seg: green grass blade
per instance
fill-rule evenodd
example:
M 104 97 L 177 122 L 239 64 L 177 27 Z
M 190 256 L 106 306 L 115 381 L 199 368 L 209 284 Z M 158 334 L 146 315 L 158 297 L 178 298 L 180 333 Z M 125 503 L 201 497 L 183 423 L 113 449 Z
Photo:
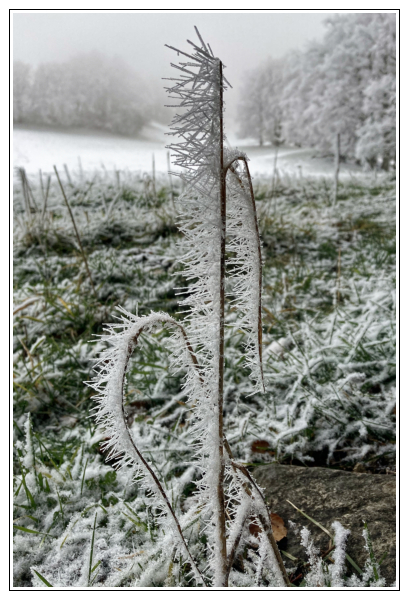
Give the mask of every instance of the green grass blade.
M 94 544 L 95 534 L 95 528 L 96 524 L 97 512 L 95 514 L 91 544 L 90 550 L 89 569 L 88 582 L 88 586 L 90 586 L 91 582 L 92 565 L 93 557 Z
M 370 536 L 368 527 L 366 522 L 364 522 L 364 529 L 366 530 L 367 534 L 367 540 L 369 551 L 371 563 L 374 575 L 375 581 L 379 581 L 379 574 L 377 569 L 376 560 L 373 550 L 372 542 Z
M 53 585 L 48 582 L 47 579 L 34 569 L 32 569 L 33 571 L 44 584 L 48 587 L 53 587 Z
M 346 558 L 353 568 L 354 568 L 361 576 L 363 572 L 360 568 L 350 556 L 346 553 Z
M 291 560 L 295 562 L 299 561 L 300 560 L 296 557 L 295 557 L 289 553 L 283 550 L 280 550 L 281 554 L 282 554 Z
M 34 534 L 38 535 L 42 535 L 52 537 L 57 537 L 50 534 L 41 532 L 34 530 L 29 529 L 22 526 L 13 525 L 14 528 L 25 532 Z
M 97 567 L 101 564 L 101 560 L 99 560 L 94 566 L 91 571 L 91 573 L 93 573 Z
M 81 485 L 81 494 L 82 496 L 84 482 L 85 478 L 86 469 L 88 462 L 88 456 L 85 464 Z

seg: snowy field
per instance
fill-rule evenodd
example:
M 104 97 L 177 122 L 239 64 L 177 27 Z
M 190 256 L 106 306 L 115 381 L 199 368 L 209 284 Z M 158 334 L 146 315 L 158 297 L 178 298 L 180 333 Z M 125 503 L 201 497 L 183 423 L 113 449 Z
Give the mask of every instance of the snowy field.
M 14 340 L 13 344 L 14 434 L 14 585 L 20 587 L 110 587 L 191 586 L 191 577 L 174 553 L 152 498 L 133 480 L 130 470 L 114 471 L 98 448 L 105 435 L 90 417 L 95 401 L 84 381 L 91 381 L 95 356 L 106 345 L 98 338 L 107 322 L 118 322 L 118 305 L 141 316 L 164 310 L 179 321 L 181 316 L 175 289 L 188 285 L 180 270 L 180 239 L 174 225 L 174 197 L 179 189 L 158 185 L 155 192 L 138 173 L 97 173 L 81 179 L 73 168 L 70 183 L 61 172 L 92 277 L 93 291 L 56 178 L 52 176 L 46 207 L 37 174 L 30 177 L 30 197 L 18 181 L 14 188 Z M 226 437 L 234 456 L 245 465 L 277 462 L 350 469 L 359 461 L 370 472 L 385 473 L 395 465 L 395 183 L 391 174 L 361 182 L 341 181 L 338 204 L 332 205 L 332 184 L 320 178 L 281 177 L 273 190 L 271 178 L 254 180 L 264 257 L 263 282 L 263 356 L 266 394 L 254 394 L 248 369 L 242 367 L 246 338 L 237 323 L 237 312 L 232 302 L 226 303 Z M 160 331 L 142 338 L 127 374 L 126 408 L 128 425 L 137 446 L 162 477 L 202 571 L 211 557 L 203 530 L 207 525 L 195 496 L 194 438 L 196 425 L 182 387 L 184 372 L 171 372 L 170 338 Z M 259 558 L 255 551 L 243 557 L 244 573 L 233 567 L 230 585 L 252 587 Z M 362 579 L 347 579 L 345 585 L 369 585 L 370 566 L 361 563 Z M 244 544 L 253 543 L 250 529 L 245 530 Z M 287 569 L 295 569 L 286 555 Z M 265 585 L 275 585 L 272 575 Z
M 173 141 L 173 137 L 164 135 L 170 129 L 161 125 L 155 124 L 145 128 L 139 139 L 133 139 L 107 133 L 97 132 L 68 131 L 46 128 L 22 127 L 14 128 L 13 137 L 13 159 L 15 167 L 25 167 L 27 174 L 36 174 L 40 169 L 44 172 L 52 172 L 54 163 L 61 169 L 65 163 L 71 171 L 77 171 L 80 167 L 86 171 L 99 170 L 104 167 L 108 170 L 126 170 L 152 173 L 153 154 L 155 158 L 155 168 L 158 173 L 167 171 L 167 151 L 165 146 Z M 316 150 L 281 147 L 278 152 L 276 166 L 279 172 L 299 176 L 331 177 L 333 173 L 333 163 L 331 159 L 315 158 Z M 275 158 L 275 150 L 270 146 L 260 147 L 250 140 L 238 140 L 232 136 L 227 139 L 231 146 L 238 146 L 249 155 L 252 174 L 268 176 L 273 174 Z M 346 179 L 362 170 L 355 165 L 342 165 L 340 176 Z

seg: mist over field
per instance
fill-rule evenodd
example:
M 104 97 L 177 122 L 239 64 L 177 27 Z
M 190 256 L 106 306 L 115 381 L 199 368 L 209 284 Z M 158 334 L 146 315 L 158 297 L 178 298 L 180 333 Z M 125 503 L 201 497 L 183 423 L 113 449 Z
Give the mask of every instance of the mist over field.
M 226 132 L 228 140 L 246 139 L 260 145 L 314 148 L 323 156 L 333 156 L 335 134 L 340 133 L 340 157 L 368 168 L 380 167 L 387 170 L 395 161 L 396 68 L 395 45 L 396 31 L 395 13 L 369 13 L 335 14 L 284 14 L 248 15 L 197 15 L 206 32 L 215 37 L 215 48 L 224 54 L 227 67 L 226 73 L 233 86 L 226 95 Z M 174 29 L 175 15 L 113 15 L 108 24 L 108 15 L 39 15 L 15 14 L 14 19 L 14 86 L 13 119 L 15 124 L 54 128 L 94 130 L 165 145 L 149 126 L 159 124 L 164 131 L 174 109 L 163 107 L 169 103 L 162 88 L 170 71 L 163 40 L 170 44 L 192 15 L 185 15 Z M 16 160 L 30 153 L 29 149 L 20 146 L 19 135 Z M 39 136 L 39 143 L 46 149 L 48 143 Z M 96 159 L 99 145 L 94 144 Z M 124 139 L 123 150 L 130 145 Z M 100 159 L 106 159 L 102 149 Z M 145 152 L 154 150 L 148 145 Z M 226 28 L 220 38 L 220 30 Z

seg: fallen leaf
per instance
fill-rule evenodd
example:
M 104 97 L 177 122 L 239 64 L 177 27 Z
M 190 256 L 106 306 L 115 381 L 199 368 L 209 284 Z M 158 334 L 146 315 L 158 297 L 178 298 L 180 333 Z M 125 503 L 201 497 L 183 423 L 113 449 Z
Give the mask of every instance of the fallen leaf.
M 264 440 L 257 440 L 252 443 L 251 447 L 251 451 L 254 453 L 265 453 L 274 454 L 274 452 L 270 447 L 270 445 L 268 441 Z
M 270 518 L 272 526 L 273 532 L 274 537 L 277 542 L 284 538 L 287 534 L 287 528 L 285 527 L 283 519 L 279 515 L 275 513 L 270 513 Z
M 283 519 L 279 515 L 275 513 L 270 513 L 270 517 L 274 538 L 277 542 L 286 537 L 287 533 L 287 528 L 285 527 Z M 261 531 L 261 529 L 259 525 L 255 523 L 251 523 L 249 527 L 249 531 L 254 537 L 258 538 Z

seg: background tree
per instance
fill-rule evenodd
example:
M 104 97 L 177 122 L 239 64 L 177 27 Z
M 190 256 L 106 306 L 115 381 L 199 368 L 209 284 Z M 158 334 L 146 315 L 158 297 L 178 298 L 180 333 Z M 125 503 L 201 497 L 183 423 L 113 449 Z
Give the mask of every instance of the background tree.
M 14 63 L 14 123 L 23 121 L 40 124 L 101 129 L 125 135 L 136 135 L 144 125 L 155 116 L 156 100 L 154 93 L 138 74 L 119 57 L 109 58 L 97 52 L 79 55 L 63 63 L 48 63 L 39 65 L 30 78 L 30 67 L 22 63 Z
M 13 120 L 18 123 L 23 122 L 27 118 L 30 104 L 31 90 L 31 69 L 28 65 L 20 61 L 16 61 L 13 66 Z
M 283 77 L 283 69 L 280 61 L 274 61 L 270 58 L 263 64 L 248 75 L 245 88 L 243 88 L 238 114 L 241 121 L 240 135 L 245 136 L 257 137 L 260 146 L 267 141 L 279 146 L 282 142 L 282 112 L 280 99 Z
M 277 61 L 268 60 L 249 74 L 244 88 L 239 117 L 243 120 L 240 134 L 256 137 L 260 143 L 284 138 L 288 143 L 315 147 L 326 153 L 333 154 L 334 137 L 337 132 L 341 132 L 341 155 L 374 165 L 379 157 L 385 169 L 395 155 L 396 73 L 396 22 L 394 13 L 355 13 L 332 16 L 326 23 L 328 30 L 322 42 L 312 44 L 303 52 L 294 52 Z

